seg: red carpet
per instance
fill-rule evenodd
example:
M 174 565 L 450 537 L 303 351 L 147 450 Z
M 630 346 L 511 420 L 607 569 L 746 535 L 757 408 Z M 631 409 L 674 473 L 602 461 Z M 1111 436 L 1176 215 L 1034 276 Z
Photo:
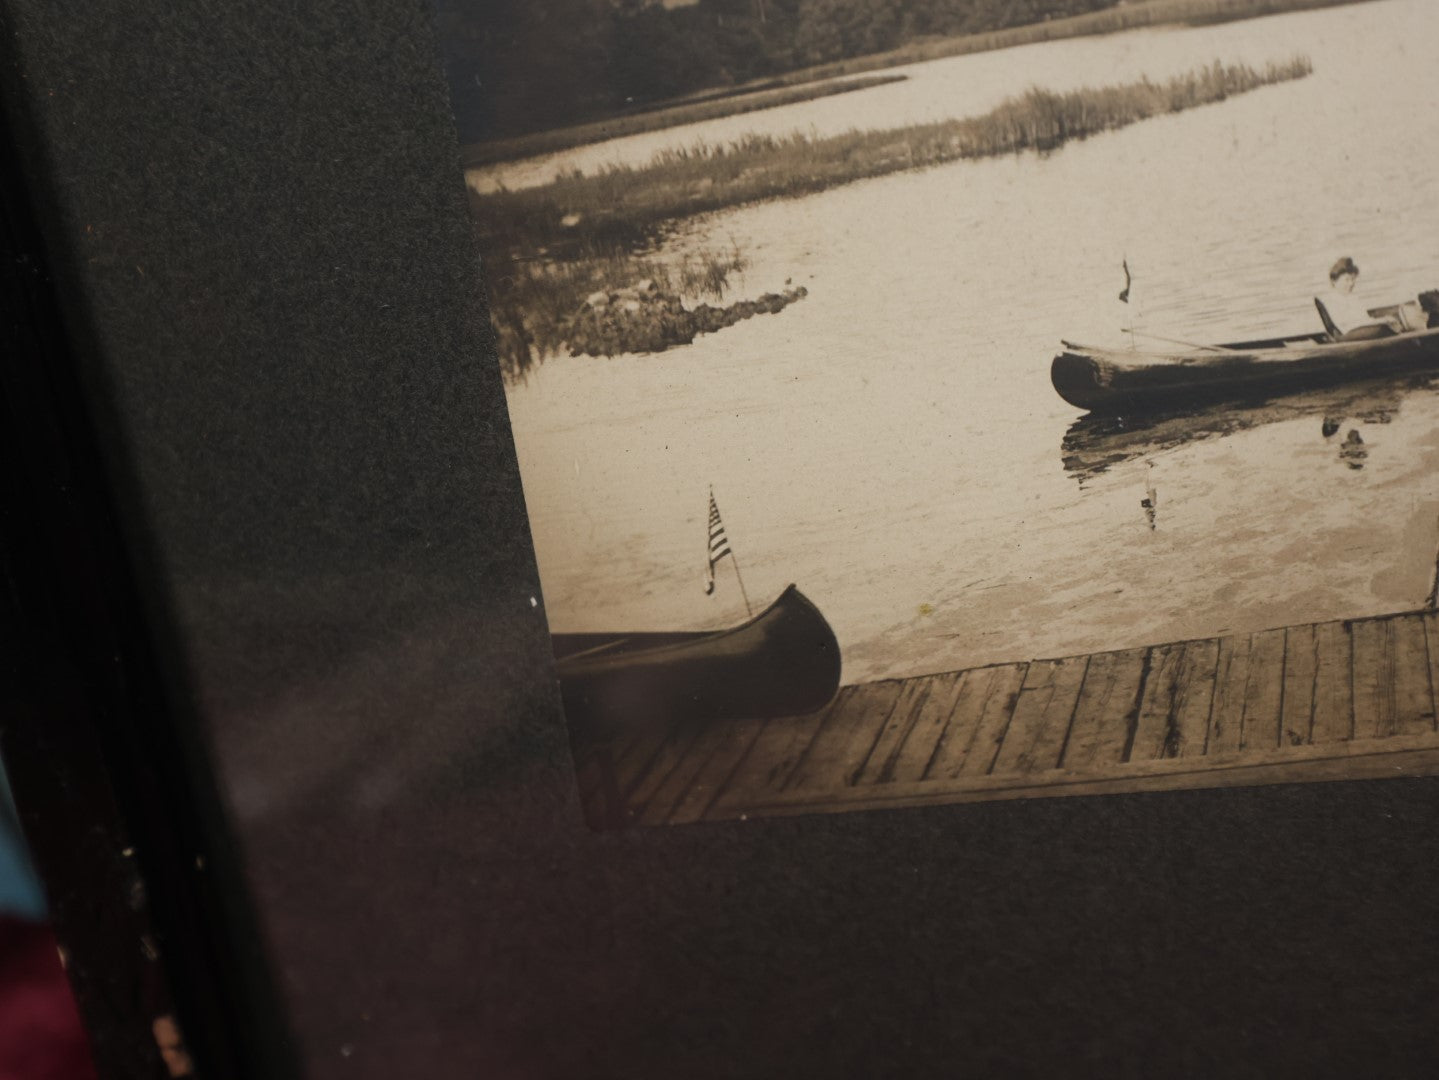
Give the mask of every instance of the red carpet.
M 57 952 L 56 942 L 49 926 L 0 916 L 0 1080 L 95 1080 L 96 1074 L 83 1027 Z

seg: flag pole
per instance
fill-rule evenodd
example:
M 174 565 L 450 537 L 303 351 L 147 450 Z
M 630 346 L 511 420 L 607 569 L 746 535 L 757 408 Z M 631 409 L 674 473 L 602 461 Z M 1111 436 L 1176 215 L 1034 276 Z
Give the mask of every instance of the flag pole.
M 708 554 L 709 561 L 710 581 L 706 592 L 712 592 L 714 586 L 713 573 L 716 560 L 727 555 L 733 563 L 737 579 L 749 618 L 753 618 L 753 611 L 743 581 L 737 559 L 720 522 L 712 484 L 709 488 L 709 499 L 711 518 L 710 548 Z M 723 550 L 719 556 L 715 556 L 715 536 L 723 537 L 721 544 Z M 720 526 L 717 534 L 714 530 L 716 525 Z
M 730 557 L 733 563 L 736 573 L 737 580 L 747 609 L 747 616 L 753 618 L 753 610 L 747 595 L 738 564 L 737 558 L 733 555 L 733 549 L 731 549 Z

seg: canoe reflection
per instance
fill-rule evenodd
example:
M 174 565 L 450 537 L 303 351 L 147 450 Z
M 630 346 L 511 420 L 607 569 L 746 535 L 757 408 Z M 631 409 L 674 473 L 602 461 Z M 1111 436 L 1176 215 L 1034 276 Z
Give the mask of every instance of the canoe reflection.
M 1329 439 L 1338 436 L 1340 457 L 1353 469 L 1363 468 L 1365 453 L 1362 437 L 1352 428 L 1346 436 L 1341 430 L 1347 422 L 1388 423 L 1406 396 L 1416 392 L 1431 392 L 1439 387 L 1439 378 L 1423 375 L 1332 388 L 1250 402 L 1219 405 L 1196 411 L 1176 411 L 1138 416 L 1088 414 L 1073 422 L 1062 440 L 1061 455 L 1064 469 L 1081 484 L 1118 465 L 1195 442 L 1209 440 L 1274 423 L 1310 417 L 1316 418 L 1316 435 Z

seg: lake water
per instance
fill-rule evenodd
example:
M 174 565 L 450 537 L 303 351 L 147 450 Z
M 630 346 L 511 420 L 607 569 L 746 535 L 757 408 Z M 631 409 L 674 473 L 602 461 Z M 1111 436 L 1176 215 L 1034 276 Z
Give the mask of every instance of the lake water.
M 1054 153 L 960 163 L 857 183 L 810 197 L 743 208 L 691 222 L 669 250 L 736 243 L 751 261 L 740 296 L 803 283 L 808 299 L 661 355 L 547 359 L 509 398 L 549 618 L 556 631 L 708 628 L 743 618 L 745 606 L 727 561 L 711 598 L 703 590 L 707 492 L 712 484 L 751 600 L 760 607 L 793 581 L 825 611 L 842 644 L 846 682 L 1419 608 L 1432 588 L 1439 529 L 1439 393 L 1426 385 L 1383 386 L 1263 412 L 1238 410 L 1210 430 L 1096 439 L 1049 385 L 1049 362 L 1061 339 L 1123 343 L 1123 327 L 1192 342 L 1319 329 L 1312 302 L 1339 254 L 1361 265 L 1360 291 L 1375 305 L 1439 285 L 1439 76 L 1432 61 L 1439 16 L 1424 0 L 1386 1 L 1203 28 L 1153 30 L 917 64 L 901 84 L 576 151 L 584 164 L 743 131 L 890 125 L 979 112 L 1033 84 L 1057 88 L 1161 77 L 1217 60 L 1259 63 L 1304 52 L 1315 64 L 1311 77 L 1071 144 Z M 1118 303 L 1124 258 L 1135 275 L 1130 305 Z M 1363 458 L 1342 443 L 1352 429 L 1363 439 Z M 1321 431 L 1326 414 L 1342 421 L 1333 436 Z

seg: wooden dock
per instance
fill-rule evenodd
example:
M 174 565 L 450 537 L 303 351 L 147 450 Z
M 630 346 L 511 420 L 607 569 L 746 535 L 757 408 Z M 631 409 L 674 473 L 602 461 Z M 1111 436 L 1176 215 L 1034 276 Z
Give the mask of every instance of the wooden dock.
M 1417 775 L 1439 772 L 1435 690 L 1439 685 L 1439 615 L 1427 610 L 1382 617 L 1313 624 L 1083 656 L 1047 659 L 845 686 L 825 710 L 792 718 L 671 727 L 615 744 L 581 763 L 581 787 L 590 821 L 597 826 L 646 825 L 989 800 Z

